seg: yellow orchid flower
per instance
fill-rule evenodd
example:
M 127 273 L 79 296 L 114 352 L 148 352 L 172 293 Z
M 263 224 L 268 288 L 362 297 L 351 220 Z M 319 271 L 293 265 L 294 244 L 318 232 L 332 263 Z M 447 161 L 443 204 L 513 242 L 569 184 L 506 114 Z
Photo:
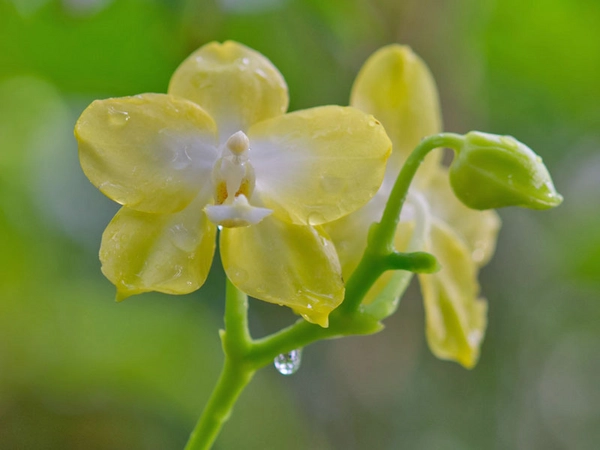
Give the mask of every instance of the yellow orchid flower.
M 337 219 L 363 206 L 378 191 L 392 146 L 382 126 L 373 117 L 351 107 L 326 106 L 285 114 L 289 101 L 285 80 L 271 62 L 259 53 L 236 42 L 208 43 L 189 56 L 175 71 L 166 94 L 150 94 L 94 101 L 81 115 L 75 129 L 82 168 L 91 182 L 110 198 L 123 205 L 104 232 L 100 252 L 103 273 L 117 288 L 117 299 L 148 291 L 186 295 L 204 284 L 213 258 L 217 226 L 222 229 L 220 236 L 221 257 L 226 274 L 237 288 L 258 299 L 290 307 L 310 321 L 327 327 L 329 313 L 343 301 L 344 289 L 338 257 L 321 225 Z
M 500 222 L 495 211 L 473 211 L 457 200 L 450 186 L 447 169 L 441 164 L 442 150 L 436 150 L 427 157 L 417 173 L 402 213 L 395 240 L 396 250 L 427 251 L 435 256 L 443 269 L 434 274 L 418 274 L 425 306 L 427 341 L 432 352 L 440 358 L 453 360 L 469 368 L 476 364 L 486 325 L 486 301 L 479 298 L 478 269 L 490 259 L 493 253 Z M 359 73 L 352 89 L 351 105 L 373 115 L 383 124 L 393 143 L 393 150 L 382 186 L 374 198 L 362 209 L 326 226 L 338 250 L 345 279 L 354 271 L 367 244 L 367 233 L 369 225 L 380 218 L 394 182 L 403 163 L 422 138 L 441 132 L 440 106 L 434 80 L 425 63 L 406 46 L 390 45 L 375 52 L 366 62 Z M 386 272 L 373 287 L 363 303 L 373 302 L 380 296 L 397 296 L 410 280 L 407 272 Z

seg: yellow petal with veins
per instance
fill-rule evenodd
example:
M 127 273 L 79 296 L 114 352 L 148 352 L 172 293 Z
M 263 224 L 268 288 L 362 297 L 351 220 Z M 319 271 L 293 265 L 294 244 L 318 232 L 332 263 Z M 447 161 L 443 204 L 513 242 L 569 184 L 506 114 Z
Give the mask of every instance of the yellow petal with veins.
M 137 96 L 94 101 L 81 115 L 75 127 L 75 135 L 79 144 L 79 156 L 83 170 L 92 183 L 111 199 L 132 209 L 147 212 L 171 213 L 184 209 L 210 181 L 211 168 L 218 157 L 216 146 L 216 126 L 212 118 L 203 110 L 195 104 L 186 100 L 162 94 L 145 94 Z
M 366 112 L 374 115 L 384 126 L 393 143 L 393 153 L 388 164 L 392 173 L 398 173 L 403 163 L 423 137 L 441 132 L 441 116 L 437 89 L 433 78 L 425 63 L 408 47 L 395 44 L 378 49 L 364 64 L 353 85 L 350 104 Z M 428 155 L 418 173 L 417 183 L 425 180 L 429 171 L 438 165 L 442 154 L 439 149 Z
M 424 300 L 426 317 L 426 337 L 431 350 L 438 358 L 456 361 L 468 368 L 472 368 L 477 362 L 487 322 L 487 302 L 479 297 L 479 285 L 477 279 L 477 265 L 473 262 L 469 249 L 453 231 L 441 222 L 432 222 L 427 250 L 437 258 L 443 269 L 434 274 L 420 274 L 419 279 Z
M 383 179 L 386 161 L 390 153 L 391 144 L 381 124 L 371 116 L 351 107 L 326 106 L 295 112 L 261 122 L 250 128 L 248 135 L 251 144 L 250 157 L 256 176 L 255 190 L 267 208 L 272 209 L 277 217 L 290 223 L 318 225 L 335 220 L 363 206 L 377 191 Z
M 153 214 L 134 211 L 124 207 L 117 213 L 104 232 L 100 252 L 103 273 L 117 288 L 117 299 L 121 300 L 129 296 L 150 291 L 156 291 L 171 294 L 185 294 L 195 291 L 204 284 L 210 268 L 214 254 L 216 234 L 216 226 L 209 222 L 201 208 L 204 201 L 195 200 L 186 210 L 173 214 Z
M 223 144 L 234 132 L 247 130 L 254 123 L 285 113 L 288 105 L 288 95 L 287 86 L 281 74 L 269 60 L 259 53 L 237 42 L 228 41 L 223 43 L 213 42 L 205 45 L 190 55 L 178 68 L 172 76 L 169 87 L 169 93 L 186 98 L 198 104 L 214 117 L 219 127 L 220 140 Z
M 251 296 L 268 302 L 287 306 L 311 322 L 327 328 L 329 313 L 342 302 L 344 295 L 344 287 L 338 258 L 333 245 L 326 234 L 320 229 L 308 226 L 293 225 L 269 216 L 259 223 L 245 228 L 226 228 L 221 231 L 221 256 L 224 268 L 228 277 L 237 288 Z
M 467 246 L 470 252 L 472 260 L 480 267 L 486 264 L 494 253 L 498 233 L 501 223 L 499 216 L 494 210 L 479 211 L 468 208 L 457 199 L 451 188 L 447 169 L 441 167 L 436 170 L 427 187 L 423 192 L 429 205 L 432 215 L 449 225 Z

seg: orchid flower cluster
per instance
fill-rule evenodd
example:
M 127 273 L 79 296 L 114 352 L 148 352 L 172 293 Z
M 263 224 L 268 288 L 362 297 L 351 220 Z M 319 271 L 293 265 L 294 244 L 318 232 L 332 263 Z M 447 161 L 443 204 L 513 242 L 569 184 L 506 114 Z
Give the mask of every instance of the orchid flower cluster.
M 540 157 L 512 137 L 473 132 L 463 135 L 442 132 L 439 102 L 433 77 L 422 60 L 407 47 L 390 44 L 369 57 L 354 83 L 349 106 L 326 106 L 288 113 L 288 90 L 282 75 L 267 58 L 242 44 L 231 42 L 206 44 L 186 59 L 175 72 L 166 94 L 148 94 L 94 101 L 82 114 L 75 127 L 81 165 L 88 178 L 102 193 L 123 206 L 104 231 L 100 252 L 103 273 L 117 287 L 117 300 L 149 291 L 177 294 L 189 294 L 205 284 L 219 237 L 222 264 L 227 277 L 225 328 L 221 333 L 226 358 L 222 374 L 186 449 L 210 448 L 243 389 L 257 370 L 275 359 L 282 373 L 292 373 L 301 348 L 315 341 L 339 336 L 374 333 L 382 329 L 381 321 L 395 312 L 413 273 L 418 273 L 425 306 L 427 339 L 433 354 L 471 368 L 476 364 L 486 325 L 486 302 L 480 296 L 477 272 L 493 255 L 500 221 L 493 208 L 515 205 L 539 209 L 555 207 L 562 202 Z M 296 324 L 259 340 L 250 338 L 247 321 L 247 296 L 288 307 L 301 317 Z M 442 147 L 456 151 L 450 167 L 442 165 Z

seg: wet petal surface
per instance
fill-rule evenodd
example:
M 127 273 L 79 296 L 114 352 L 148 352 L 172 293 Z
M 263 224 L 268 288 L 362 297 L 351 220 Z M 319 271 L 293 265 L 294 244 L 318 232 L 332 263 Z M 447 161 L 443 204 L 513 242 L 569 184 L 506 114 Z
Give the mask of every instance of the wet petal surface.
M 83 113 L 76 124 L 75 133 L 78 141 L 81 166 L 89 180 L 112 200 L 138 211 L 169 213 L 183 210 L 209 181 L 212 167 L 218 156 L 216 149 L 216 125 L 208 114 L 192 102 L 163 94 L 145 94 L 137 96 L 94 101 Z
M 229 41 L 222 43 L 212 42 L 202 47 L 190 55 L 178 68 L 170 80 L 169 93 L 186 98 L 198 104 L 213 116 L 218 125 L 222 143 L 232 134 L 240 130 L 245 131 L 254 123 L 285 113 L 288 105 L 287 85 L 281 74 L 269 60 L 259 53 L 237 42 Z
M 437 89 L 431 73 L 423 61 L 408 47 L 394 44 L 382 48 L 376 52 L 365 62 L 358 75 L 353 86 L 351 96 L 351 105 L 375 116 L 384 126 L 393 143 L 393 153 L 389 163 L 389 169 L 394 173 L 398 173 L 403 163 L 423 137 L 441 132 L 441 116 Z M 437 150 L 428 155 L 419 171 L 419 180 L 425 180 L 429 171 L 438 165 L 441 158 L 441 152 Z
M 381 124 L 371 116 L 349 107 L 326 106 L 291 113 L 255 125 L 248 132 L 251 145 L 251 159 L 256 172 L 256 190 L 267 208 L 274 210 L 274 214 L 281 219 L 291 223 L 317 225 L 335 220 L 363 206 L 377 191 L 383 179 L 385 164 L 390 152 L 390 142 Z
M 104 232 L 100 253 L 103 274 L 117 287 L 118 299 L 149 291 L 155 291 L 173 294 L 185 294 L 197 290 L 205 281 L 211 265 L 215 248 L 216 226 L 209 222 L 200 206 L 203 200 L 195 200 L 186 210 L 173 214 L 153 214 L 134 211 L 124 207 L 117 213 Z
M 309 321 L 327 327 L 329 313 L 343 301 L 344 289 L 338 257 L 328 236 L 321 230 L 308 226 L 292 225 L 270 216 L 254 226 L 242 228 L 225 228 L 221 234 L 221 258 L 227 275 L 234 285 L 251 296 L 272 303 L 288 306 Z

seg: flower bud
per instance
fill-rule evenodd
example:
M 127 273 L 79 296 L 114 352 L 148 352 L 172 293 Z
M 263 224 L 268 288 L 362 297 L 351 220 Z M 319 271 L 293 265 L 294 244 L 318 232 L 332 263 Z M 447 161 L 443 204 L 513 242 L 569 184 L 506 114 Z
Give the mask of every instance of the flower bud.
M 468 207 L 479 210 L 498 208 L 508 206 L 519 206 L 542 210 L 558 206 L 563 200 L 562 196 L 556 192 L 549 173 L 541 158 L 528 147 L 511 136 L 501 136 L 479 132 L 470 132 L 464 136 L 462 145 L 456 149 L 456 156 L 450 168 L 450 182 L 457 197 Z

